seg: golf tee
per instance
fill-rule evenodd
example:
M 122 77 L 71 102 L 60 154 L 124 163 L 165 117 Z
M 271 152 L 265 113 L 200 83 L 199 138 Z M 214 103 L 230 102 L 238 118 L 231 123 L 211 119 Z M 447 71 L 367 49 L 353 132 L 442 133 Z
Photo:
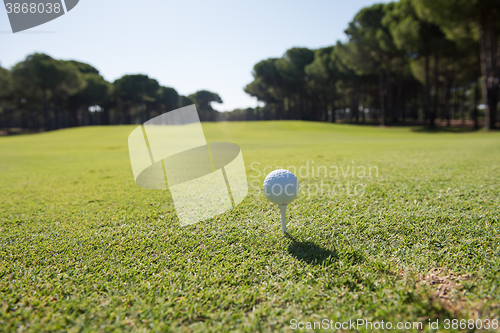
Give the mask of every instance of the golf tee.
M 285 235 L 287 229 L 286 228 L 286 210 L 287 206 L 286 204 L 284 205 L 279 205 L 280 210 L 281 214 L 282 224 L 282 230 Z

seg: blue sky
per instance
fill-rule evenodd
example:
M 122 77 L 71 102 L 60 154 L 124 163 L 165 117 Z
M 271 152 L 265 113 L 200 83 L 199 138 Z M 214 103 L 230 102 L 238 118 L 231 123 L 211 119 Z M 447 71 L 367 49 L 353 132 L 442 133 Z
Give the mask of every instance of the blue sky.
M 345 40 L 344 30 L 357 11 L 365 6 L 384 1 L 358 0 L 303 1 L 283 0 L 255 0 L 249 1 L 227 0 L 198 1 L 190 0 L 171 1 L 149 0 L 136 1 L 126 0 L 82 0 L 72 11 L 55 20 L 21 33 L 12 34 L 5 8 L 0 9 L 0 66 L 9 68 L 30 54 L 36 52 L 46 53 L 57 59 L 72 59 L 88 63 L 97 68 L 105 78 L 111 82 L 125 74 L 146 74 L 158 80 L 162 85 L 174 87 L 179 93 L 187 95 L 203 88 L 219 93 L 225 103 L 213 105 L 217 110 L 224 111 L 240 107 L 255 107 L 258 101 L 243 92 L 243 87 L 252 81 L 251 71 L 255 63 L 263 59 L 282 56 L 287 49 L 296 46 L 315 48 L 331 45 L 338 40 Z

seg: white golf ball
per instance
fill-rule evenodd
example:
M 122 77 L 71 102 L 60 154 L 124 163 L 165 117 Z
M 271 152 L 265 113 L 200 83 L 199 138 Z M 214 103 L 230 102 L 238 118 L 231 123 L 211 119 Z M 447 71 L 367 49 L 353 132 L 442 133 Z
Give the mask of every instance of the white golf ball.
M 271 202 L 280 205 L 285 205 L 291 203 L 295 199 L 298 194 L 299 187 L 297 178 L 294 174 L 287 170 L 281 169 L 270 172 L 264 181 L 263 189 L 266 196 Z

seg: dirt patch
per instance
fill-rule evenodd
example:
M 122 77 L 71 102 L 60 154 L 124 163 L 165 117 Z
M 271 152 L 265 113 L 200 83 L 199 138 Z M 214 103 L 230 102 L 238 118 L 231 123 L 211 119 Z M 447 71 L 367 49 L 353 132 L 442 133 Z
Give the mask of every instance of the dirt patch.
M 487 300 L 473 300 L 465 296 L 467 292 L 463 285 L 464 281 L 469 281 L 476 278 L 471 274 L 465 274 L 461 275 L 444 268 L 432 269 L 425 275 L 419 277 L 416 287 L 428 287 L 428 297 L 434 302 L 439 303 L 441 307 L 456 317 L 462 317 L 476 319 L 482 319 L 485 314 Z
M 431 288 L 436 290 L 433 297 L 445 300 L 454 300 L 464 295 L 466 291 L 465 292 L 464 288 L 461 282 L 470 280 L 473 276 L 470 274 L 461 275 L 442 269 L 432 269 L 425 275 L 420 277 L 417 283 L 419 285 L 431 286 Z

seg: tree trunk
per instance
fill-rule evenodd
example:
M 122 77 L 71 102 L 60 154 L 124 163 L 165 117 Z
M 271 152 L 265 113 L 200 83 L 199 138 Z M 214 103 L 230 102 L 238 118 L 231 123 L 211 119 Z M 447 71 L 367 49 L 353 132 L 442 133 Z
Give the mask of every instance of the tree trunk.
M 439 61 L 439 57 L 437 53 L 436 53 L 434 57 L 433 81 L 433 87 L 434 101 L 432 111 L 430 114 L 430 124 L 429 122 L 430 127 L 434 127 L 435 125 L 435 120 L 437 115 L 438 105 L 438 83 Z
M 47 89 L 42 89 L 43 103 L 43 108 L 44 126 L 45 130 L 50 130 L 51 128 L 51 124 L 49 116 L 48 104 L 47 93 Z
M 399 122 L 399 115 L 403 115 L 402 116 L 404 122 L 404 116 L 402 99 L 403 89 L 404 77 L 403 79 L 404 69 L 404 62 L 401 62 L 401 66 L 399 76 L 399 81 L 397 89 L 397 95 L 396 110 L 394 113 L 394 120 L 395 122 Z
M 458 97 L 457 99 L 458 91 L 458 87 L 453 87 L 455 88 L 454 91 L 453 98 L 452 107 L 450 111 L 451 111 L 451 119 L 455 119 L 456 117 L 458 105 Z
M 450 99 L 450 82 L 451 80 L 447 77 L 445 81 L 444 90 L 445 91 L 444 96 L 444 108 L 443 112 L 447 122 L 447 127 L 450 127 L 451 125 L 450 114 L 450 109 L 449 105 Z
M 332 102 L 331 106 L 332 116 L 331 122 L 333 123 L 336 121 L 335 117 L 336 111 L 335 113 L 336 92 L 336 80 L 333 80 L 332 83 Z
M 429 81 L 429 63 L 430 59 L 429 55 L 425 55 L 425 78 L 424 91 L 423 98 L 424 118 L 424 125 L 428 119 L 429 121 L 430 119 L 430 111 L 429 94 L 430 88 L 429 90 L 430 85 Z
M 495 22 L 492 11 L 483 13 L 481 20 L 481 26 L 480 51 L 482 76 L 483 97 L 487 106 L 485 120 L 485 130 L 495 129 L 497 103 L 499 98 L 499 71 L 497 65 L 497 56 L 495 29 Z
M 354 117 L 355 122 L 358 123 L 359 121 L 359 116 L 358 97 L 358 88 L 356 83 L 354 83 L 354 85 L 352 94 L 351 113 L 353 119 Z
M 418 121 L 418 100 L 418 93 L 416 89 L 414 91 L 414 95 L 411 101 L 411 117 L 414 121 Z
M 466 121 L 465 103 L 465 98 L 466 100 L 465 93 L 465 86 L 462 90 L 462 92 L 460 95 L 460 108 L 462 121 L 462 125 L 465 125 Z
M 360 113 L 361 112 L 362 123 L 365 123 L 366 119 L 365 118 L 365 111 L 364 113 L 365 108 L 364 101 L 365 97 L 365 93 L 363 92 L 361 92 L 359 100 L 359 103 L 361 107 Z
M 386 114 L 389 113 L 392 118 L 393 123 L 394 121 L 394 113 L 395 115 L 394 104 L 393 93 L 391 83 L 391 61 L 389 60 L 387 61 L 386 70 L 386 86 L 385 90 L 387 98 L 387 105 L 388 105 Z
M 474 95 L 474 104 L 473 109 L 472 116 L 474 123 L 474 128 L 477 129 L 479 128 L 478 119 L 478 109 L 479 91 L 479 87 L 477 83 L 475 84 Z
M 386 117 L 385 102 L 384 86 L 383 70 L 381 67 L 379 70 L 379 82 L 380 108 L 380 123 L 381 127 L 386 125 L 385 120 Z

